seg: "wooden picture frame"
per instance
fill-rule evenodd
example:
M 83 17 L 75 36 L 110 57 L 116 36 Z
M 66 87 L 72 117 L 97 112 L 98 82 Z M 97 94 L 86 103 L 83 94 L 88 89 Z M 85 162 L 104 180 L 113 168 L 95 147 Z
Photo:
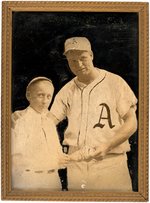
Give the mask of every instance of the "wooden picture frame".
M 35 200 L 68 201 L 148 201 L 148 71 L 148 3 L 120 2 L 60 2 L 30 1 L 3 1 L 2 4 L 2 127 L 2 143 L 1 147 L 2 151 L 2 200 Z M 132 13 L 137 14 L 138 18 L 138 50 L 137 50 L 138 66 L 138 137 L 138 187 L 137 191 L 131 192 L 117 192 L 111 191 L 107 192 L 97 191 L 77 191 L 39 192 L 27 191 L 29 192 L 12 190 L 11 185 L 11 156 L 10 152 L 11 142 L 10 143 L 11 130 L 12 97 L 12 80 L 14 76 L 12 71 L 13 55 L 12 29 L 14 25 L 12 19 L 15 12 L 53 12 L 72 12 L 83 13 L 87 12 L 108 13 Z

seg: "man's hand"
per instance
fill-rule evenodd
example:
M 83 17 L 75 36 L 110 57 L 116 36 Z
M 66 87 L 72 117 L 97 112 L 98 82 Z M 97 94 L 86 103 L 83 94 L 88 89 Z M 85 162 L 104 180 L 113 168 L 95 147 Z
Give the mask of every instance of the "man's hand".
M 108 145 L 104 143 L 101 143 L 99 147 L 95 148 L 97 147 L 88 147 L 86 146 L 79 150 L 69 155 L 70 161 L 85 161 L 83 160 L 89 161 L 95 158 L 97 158 L 101 159 L 102 158 L 106 155 L 109 150 Z
M 16 112 L 12 113 L 11 120 L 11 126 L 14 130 L 16 122 L 16 121 L 24 115 L 25 111 L 23 110 L 19 111 L 14 111 Z
M 82 161 L 87 160 L 87 161 L 91 160 L 92 157 L 92 153 L 95 152 L 96 149 L 94 148 L 92 148 L 85 146 L 84 147 L 80 149 L 69 155 L 70 161 Z
M 71 161 L 79 161 L 83 160 L 82 153 L 81 155 L 80 151 L 77 151 L 69 155 L 70 162 Z
M 105 143 L 100 143 L 100 146 L 96 148 L 95 147 L 95 151 L 91 151 L 89 155 L 90 155 L 91 158 L 96 158 L 103 159 L 107 154 L 110 150 L 110 148 L 109 144 Z

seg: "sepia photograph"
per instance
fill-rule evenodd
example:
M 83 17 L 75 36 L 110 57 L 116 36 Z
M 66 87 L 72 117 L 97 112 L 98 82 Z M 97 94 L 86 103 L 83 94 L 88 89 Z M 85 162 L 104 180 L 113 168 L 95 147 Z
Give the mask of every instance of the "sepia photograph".
M 33 200 L 86 201 L 148 201 L 148 46 L 148 3 L 94 2 L 30 2 L 24 1 L 12 2 L 7 1 L 3 3 L 2 36 L 2 141 L 2 200 Z

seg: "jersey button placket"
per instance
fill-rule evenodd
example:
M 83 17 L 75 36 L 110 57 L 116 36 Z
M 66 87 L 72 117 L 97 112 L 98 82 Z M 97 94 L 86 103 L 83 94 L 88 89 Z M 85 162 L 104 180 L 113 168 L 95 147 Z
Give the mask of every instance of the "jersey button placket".
M 80 130 L 79 145 L 80 147 L 85 145 L 86 143 L 86 132 L 87 124 L 88 108 L 88 89 L 86 88 L 85 87 L 82 91 L 81 104 L 82 102 L 81 111 L 81 126 Z

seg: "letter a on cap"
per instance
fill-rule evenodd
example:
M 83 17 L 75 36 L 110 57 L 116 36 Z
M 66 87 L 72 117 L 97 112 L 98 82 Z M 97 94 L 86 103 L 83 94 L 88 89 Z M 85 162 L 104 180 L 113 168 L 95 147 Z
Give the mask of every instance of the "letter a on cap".
M 91 45 L 88 39 L 84 37 L 74 37 L 67 39 L 65 42 L 65 47 L 64 56 L 68 51 L 72 50 L 76 50 L 87 51 L 91 51 Z

